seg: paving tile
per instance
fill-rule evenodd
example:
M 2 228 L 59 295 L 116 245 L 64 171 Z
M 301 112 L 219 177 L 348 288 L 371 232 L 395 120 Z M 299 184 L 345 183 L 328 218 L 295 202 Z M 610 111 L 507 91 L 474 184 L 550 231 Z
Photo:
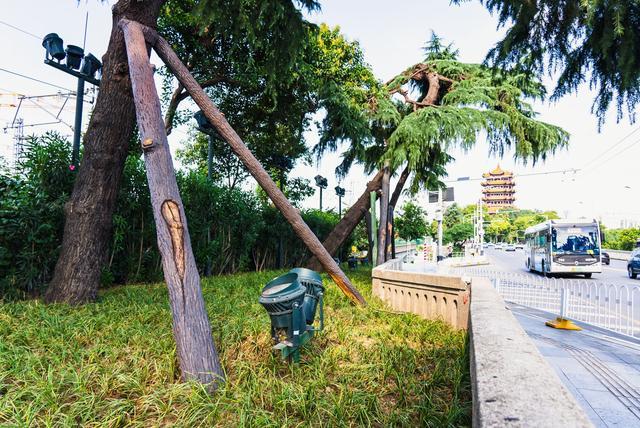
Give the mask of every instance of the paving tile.
M 640 427 L 640 420 L 634 414 L 627 410 L 616 410 L 608 408 L 594 408 L 595 413 L 603 420 L 607 427 L 620 427 L 629 428 Z

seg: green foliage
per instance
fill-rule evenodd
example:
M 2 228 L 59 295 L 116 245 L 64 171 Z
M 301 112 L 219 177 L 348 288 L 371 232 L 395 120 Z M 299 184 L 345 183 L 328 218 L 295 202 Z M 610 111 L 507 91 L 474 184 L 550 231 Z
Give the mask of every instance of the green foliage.
M 412 202 L 406 202 L 402 208 L 402 215 L 395 217 L 395 229 L 399 237 L 408 241 L 420 238 L 424 238 L 427 234 L 426 212 L 422 208 L 422 207 Z
M 327 316 L 325 328 L 302 352 L 300 365 L 289 365 L 272 351 L 268 316 L 256 300 L 263 285 L 280 272 L 253 273 L 204 279 L 201 288 L 227 382 L 215 395 L 209 395 L 200 385 L 180 382 L 166 285 L 116 287 L 102 293 L 98 303 L 71 308 L 65 305 L 42 305 L 36 301 L 0 305 L 0 426 L 176 426 L 180 427 L 201 426 L 468 426 L 471 422 L 471 393 L 466 334 L 438 321 L 429 321 L 412 314 L 392 314 L 382 302 L 371 295 L 370 271 L 360 270 L 349 275 L 370 304 L 365 308 L 355 309 L 325 275 L 325 309 Z
M 625 228 L 623 229 L 609 229 L 604 233 L 605 239 L 603 243 L 603 247 L 610 249 L 630 251 L 637 247 L 637 243 L 640 239 L 640 228 Z
M 0 298 L 20 298 L 28 294 L 39 293 L 50 279 L 54 269 L 64 225 L 63 208 L 72 187 L 74 173 L 70 169 L 71 150 L 69 142 L 56 133 L 47 133 L 39 137 L 27 137 L 24 154 L 18 161 L 16 174 L 5 170 L 0 173 L 0 243 Z
M 466 222 L 457 223 L 452 226 L 447 228 L 443 233 L 443 241 L 446 243 L 451 243 L 457 248 L 461 247 L 464 243 L 472 238 L 474 233 L 474 229 L 473 224 Z
M 487 60 L 493 64 L 505 67 L 516 67 L 531 73 L 560 73 L 553 95 L 556 99 L 566 94 L 576 92 L 579 85 L 588 78 L 591 86 L 598 91 L 592 109 L 602 124 L 611 102 L 615 100 L 619 120 L 625 106 L 631 119 L 635 121 L 635 107 L 640 100 L 640 32 L 637 27 L 640 20 L 640 5 L 637 1 L 621 0 L 540 0 L 532 1 L 510 0 L 479 0 L 489 11 L 498 15 L 500 26 L 510 26 L 505 36 L 489 53 Z M 466 0 L 453 0 L 459 3 Z

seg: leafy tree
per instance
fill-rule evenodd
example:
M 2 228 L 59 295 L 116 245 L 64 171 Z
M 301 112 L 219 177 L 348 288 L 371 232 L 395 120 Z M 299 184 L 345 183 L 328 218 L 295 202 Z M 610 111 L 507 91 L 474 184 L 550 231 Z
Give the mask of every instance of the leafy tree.
M 505 36 L 489 53 L 487 60 L 493 64 L 505 67 L 518 67 L 524 71 L 541 73 L 545 71 L 560 73 L 552 98 L 556 99 L 566 94 L 575 92 L 580 84 L 589 77 L 591 87 L 598 91 L 591 110 L 598 116 L 599 124 L 603 123 L 608 108 L 615 99 L 619 120 L 625 107 L 633 121 L 635 117 L 635 107 L 640 100 L 640 32 L 637 27 L 640 20 L 640 5 L 637 1 L 621 0 L 479 0 L 491 12 L 498 15 L 500 26 L 510 26 Z M 467 0 L 454 0 L 456 4 Z
M 451 227 L 446 229 L 443 233 L 443 241 L 446 243 L 452 243 L 455 247 L 459 248 L 467 241 L 473 237 L 474 229 L 473 224 L 466 222 L 461 223 L 456 223 Z
M 452 158 L 446 153 L 454 146 L 470 149 L 482 135 L 489 144 L 489 151 L 502 156 L 508 148 L 513 149 L 515 157 L 524 161 L 545 159 L 548 154 L 568 144 L 568 134 L 559 127 L 537 120 L 535 111 L 528 101 L 545 99 L 545 86 L 531 74 L 518 67 L 503 70 L 479 64 L 469 64 L 458 61 L 458 52 L 450 45 L 445 45 L 437 35 L 433 34 L 427 44 L 423 61 L 411 66 L 385 84 L 356 88 L 349 92 L 350 102 L 342 104 L 344 108 L 335 110 L 341 114 L 327 115 L 325 121 L 344 122 L 337 134 L 325 134 L 314 150 L 318 153 L 337 149 L 339 143 L 348 139 L 350 143 L 336 172 L 345 173 L 354 162 L 362 163 L 368 173 L 388 166 L 392 172 L 403 170 L 393 196 L 399 194 L 409 177 L 409 189 L 412 193 L 425 188 L 443 187 L 439 179 L 446 174 L 445 166 Z M 324 243 L 330 252 L 339 246 L 340 240 L 347 236 L 361 217 L 345 215 L 344 220 L 351 222 L 351 227 L 339 225 L 335 235 L 331 235 Z M 369 205 L 366 196 L 351 208 L 363 213 Z
M 412 240 L 425 237 L 427 233 L 426 213 L 422 207 L 412 202 L 406 202 L 402 208 L 402 214 L 395 219 L 395 228 L 399 237 L 406 240 Z

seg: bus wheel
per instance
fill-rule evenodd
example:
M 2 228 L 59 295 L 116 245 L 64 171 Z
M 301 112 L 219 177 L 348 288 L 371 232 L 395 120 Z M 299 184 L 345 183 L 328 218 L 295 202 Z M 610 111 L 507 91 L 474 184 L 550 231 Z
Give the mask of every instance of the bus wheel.
M 529 257 L 527 260 L 526 266 L 529 272 L 533 271 L 532 270 L 530 259 Z
M 548 277 L 550 277 L 550 275 L 546 270 L 545 266 L 545 262 L 543 260 L 541 264 L 541 269 L 543 276 Z
M 584 274 L 585 278 L 590 279 L 592 277 L 592 273 L 586 273 Z

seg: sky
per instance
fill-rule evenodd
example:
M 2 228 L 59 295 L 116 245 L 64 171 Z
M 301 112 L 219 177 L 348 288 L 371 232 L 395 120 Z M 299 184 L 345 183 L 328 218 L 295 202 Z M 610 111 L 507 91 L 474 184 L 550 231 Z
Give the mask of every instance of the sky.
M 534 165 L 515 161 L 512 152 L 506 151 L 503 158 L 489 155 L 487 146 L 480 138 L 474 148 L 466 152 L 456 149 L 451 152 L 456 160 L 448 166 L 450 184 L 455 188 L 456 201 L 463 205 L 474 203 L 480 196 L 480 180 L 472 180 L 498 165 L 515 173 L 517 182 L 516 205 L 520 208 L 555 210 L 562 216 L 600 218 L 609 228 L 640 222 L 640 186 L 635 169 L 640 158 L 640 135 L 638 124 L 630 124 L 626 117 L 617 123 L 614 108 L 610 111 L 605 124 L 599 131 L 596 117 L 589 112 L 595 95 L 585 83 L 576 94 L 566 96 L 556 103 L 535 103 L 539 119 L 562 127 L 571 134 L 569 147 Z M 307 15 L 311 21 L 340 27 L 349 39 L 359 41 L 367 60 L 379 79 L 386 81 L 422 58 L 422 49 L 432 30 L 459 49 L 461 62 L 481 62 L 488 51 L 505 32 L 497 26 L 497 21 L 475 0 L 454 7 L 447 0 L 411 1 L 351 0 L 322 0 L 322 11 Z M 88 12 L 88 27 L 85 51 L 101 57 L 106 49 L 111 23 L 110 1 L 102 4 L 96 0 L 2 0 L 3 9 L 0 18 L 0 125 L 0 155 L 11 158 L 14 129 L 8 128 L 14 120 L 18 98 L 14 93 L 30 96 L 64 93 L 75 90 L 75 78 L 43 64 L 44 52 L 40 42 L 46 33 L 56 32 L 68 43 L 82 46 L 85 20 Z M 357 166 L 341 183 L 335 178 L 334 169 L 340 163 L 339 152 L 323 158 L 320 164 L 296 166 L 292 175 L 311 178 L 318 173 L 328 178 L 329 189 L 324 193 L 323 207 L 337 207 L 337 199 L 332 189 L 339 184 L 346 188 L 345 207 L 357 199 L 368 179 Z M 27 125 L 53 121 L 67 97 L 63 95 L 23 101 L 18 117 Z M 25 127 L 25 134 L 42 133 L 51 128 L 71 137 L 75 103 L 72 96 L 63 107 L 59 117 L 66 123 Z M 187 138 L 188 128 L 182 127 L 169 136 L 173 152 Z M 86 130 L 93 95 L 88 93 L 83 126 Z M 305 135 L 310 147 L 317 141 L 317 134 L 312 130 Z M 317 207 L 318 194 L 304 202 L 304 206 Z M 554 78 L 546 76 L 544 81 L 550 92 L 553 88 Z M 42 83 L 9 73 L 18 73 L 47 83 Z M 418 195 L 417 201 L 426 206 L 424 195 Z M 471 177 L 469 181 L 455 181 L 460 177 Z M 152 63 L 161 64 L 158 58 L 152 58 Z

